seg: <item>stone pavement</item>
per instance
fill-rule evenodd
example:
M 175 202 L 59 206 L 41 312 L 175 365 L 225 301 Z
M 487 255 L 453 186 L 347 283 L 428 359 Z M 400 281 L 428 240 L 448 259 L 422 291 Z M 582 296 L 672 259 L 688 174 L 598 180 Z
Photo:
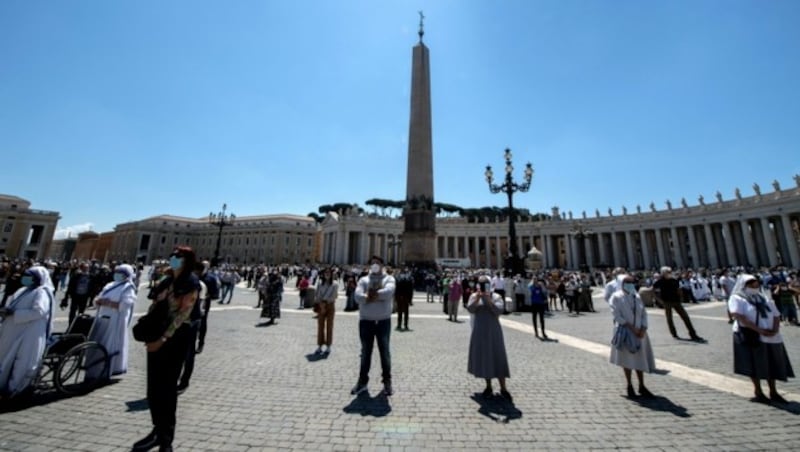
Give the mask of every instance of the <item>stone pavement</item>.
M 214 305 L 205 352 L 198 356 L 191 387 L 179 398 L 176 450 L 248 451 L 301 449 L 326 450 L 709 450 L 791 450 L 800 448 L 800 380 L 777 384 L 792 403 L 784 408 L 750 403 L 751 383 L 732 374 L 730 328 L 726 320 L 723 303 L 713 302 L 688 307 L 697 332 L 708 339 L 707 345 L 675 340 L 668 334 L 662 310 L 649 309 L 650 333 L 660 373 L 645 376 L 648 387 L 660 397 L 653 401 L 632 401 L 624 397 L 625 385 L 621 369 L 608 363 L 608 344 L 612 330 L 609 310 L 600 297 L 595 297 L 596 312 L 573 317 L 561 311 L 546 319 L 548 335 L 558 341 L 542 342 L 533 337 L 529 313 L 502 317 L 511 370 L 509 389 L 514 397 L 513 406 L 497 398 L 486 402 L 479 398 L 484 383 L 465 372 L 470 329 L 468 313 L 462 309 L 458 325 L 447 321 L 440 304 L 425 304 L 424 294 L 418 294 L 411 309 L 411 332 L 392 332 L 391 343 L 395 395 L 388 398 L 380 394 L 380 367 L 376 348 L 368 395 L 351 396 L 349 390 L 357 380 L 359 356 L 357 313 L 343 313 L 344 297 L 340 296 L 335 323 L 333 352 L 327 359 L 313 360 L 317 328 L 311 310 L 297 310 L 297 291 L 288 287 L 278 325 L 261 327 L 254 291 L 238 286 L 231 305 Z M 142 345 L 134 342 L 131 348 L 130 372 L 114 383 L 83 396 L 64 398 L 40 396 L 33 405 L 0 413 L 0 450 L 45 450 L 123 451 L 151 429 L 145 395 L 145 354 Z M 784 338 L 795 368 L 800 372 L 800 327 L 783 327 Z M 148 303 L 141 290 L 137 311 L 142 312 Z M 64 329 L 65 314 L 61 312 L 56 330 Z M 676 315 L 679 334 L 689 336 Z

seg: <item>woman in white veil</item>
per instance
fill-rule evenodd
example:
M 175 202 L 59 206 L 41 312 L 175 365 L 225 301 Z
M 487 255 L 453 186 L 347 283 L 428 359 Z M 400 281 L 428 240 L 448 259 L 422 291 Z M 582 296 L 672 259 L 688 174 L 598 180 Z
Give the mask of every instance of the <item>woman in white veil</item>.
M 0 399 L 14 397 L 29 388 L 38 373 L 48 338 L 52 330 L 53 312 L 54 288 L 47 269 L 40 266 L 34 266 L 24 271 L 21 282 L 23 287 L 16 291 L 9 301 L 7 306 L 0 311 L 0 365 Z
M 113 281 L 105 285 L 95 301 L 98 308 L 97 314 L 90 339 L 99 343 L 105 347 L 110 357 L 110 371 L 113 376 L 127 372 L 129 340 L 128 328 L 131 321 L 134 305 L 136 301 L 135 271 L 131 265 L 122 264 L 115 267 L 113 274 Z M 97 378 L 105 376 L 91 376 Z
M 793 378 L 794 374 L 785 349 L 780 331 L 780 314 L 768 292 L 762 289 L 759 279 L 752 275 L 743 274 L 738 277 L 728 302 L 728 310 L 735 321 L 733 325 L 734 339 L 734 373 L 750 377 L 753 383 L 755 395 L 754 401 L 762 403 L 787 403 L 785 399 L 779 395 L 774 384 L 776 380 L 785 381 L 789 378 Z M 763 379 L 767 380 L 770 392 L 769 399 L 764 395 L 759 381 Z M 751 336 L 748 340 L 748 332 Z

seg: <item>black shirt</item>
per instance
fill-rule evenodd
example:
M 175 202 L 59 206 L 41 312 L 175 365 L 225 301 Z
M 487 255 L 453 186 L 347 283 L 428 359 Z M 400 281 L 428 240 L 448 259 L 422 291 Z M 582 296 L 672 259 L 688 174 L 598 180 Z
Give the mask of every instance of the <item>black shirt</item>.
M 677 279 L 673 278 L 661 278 L 654 283 L 653 287 L 658 297 L 665 302 L 670 302 L 679 303 L 681 300 L 679 292 L 679 283 Z

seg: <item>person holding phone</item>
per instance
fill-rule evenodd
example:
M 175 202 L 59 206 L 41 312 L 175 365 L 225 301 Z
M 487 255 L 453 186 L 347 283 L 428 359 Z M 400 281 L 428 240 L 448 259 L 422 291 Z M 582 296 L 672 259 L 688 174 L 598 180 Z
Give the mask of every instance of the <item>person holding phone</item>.
M 486 385 L 482 397 L 487 398 L 493 396 L 492 379 L 497 378 L 501 387 L 500 395 L 511 403 L 512 398 L 506 387 L 506 379 L 510 377 L 509 367 L 502 329 L 498 318 L 504 311 L 504 302 L 502 297 L 492 290 L 489 278 L 483 274 L 478 280 L 477 290 L 471 294 L 466 308 L 472 315 L 472 330 L 470 338 L 468 362 L 468 372 L 478 378 L 484 378 Z

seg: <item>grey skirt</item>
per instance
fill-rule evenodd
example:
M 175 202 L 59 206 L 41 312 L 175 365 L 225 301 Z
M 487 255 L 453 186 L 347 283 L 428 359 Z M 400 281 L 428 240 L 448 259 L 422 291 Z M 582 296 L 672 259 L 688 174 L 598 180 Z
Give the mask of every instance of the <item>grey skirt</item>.
M 734 362 L 734 373 L 740 375 L 762 379 L 772 379 L 785 381 L 789 378 L 795 377 L 783 343 L 775 344 L 762 343 L 757 347 L 751 348 L 741 344 L 737 344 L 734 338 L 733 344 Z

